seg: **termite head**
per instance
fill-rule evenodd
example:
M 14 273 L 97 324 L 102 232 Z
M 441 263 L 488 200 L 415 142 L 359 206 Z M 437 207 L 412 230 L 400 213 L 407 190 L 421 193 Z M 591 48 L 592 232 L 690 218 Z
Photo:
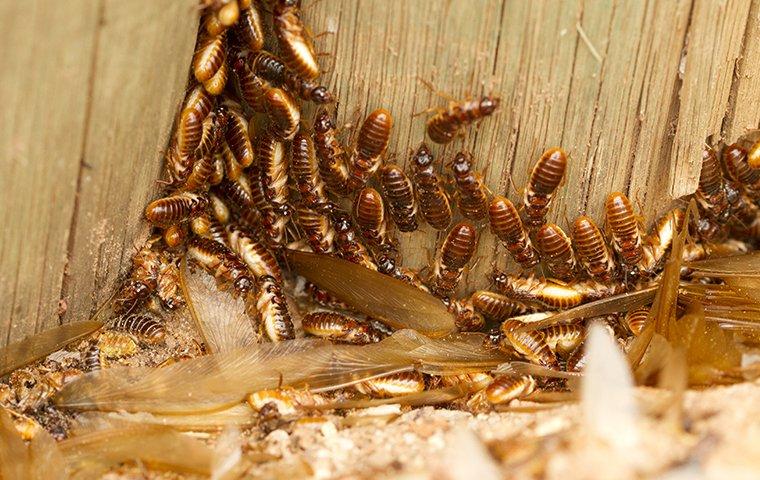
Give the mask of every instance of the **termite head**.
M 451 163 L 451 167 L 455 175 L 466 175 L 470 171 L 471 167 L 471 162 L 468 154 L 464 152 L 459 152 L 455 157 Z
M 314 89 L 311 94 L 312 100 L 316 103 L 324 104 L 325 103 L 331 103 L 334 101 L 333 97 L 326 87 L 320 86 Z
M 397 267 L 395 259 L 388 255 L 381 255 L 377 260 L 377 264 L 378 272 L 388 275 L 393 275 L 396 271 Z
M 253 281 L 248 276 L 244 276 L 239 278 L 234 282 L 234 286 L 235 290 L 239 292 L 244 294 L 250 292 L 254 287 Z
M 344 233 L 349 231 L 352 227 L 351 220 L 349 216 L 344 212 L 335 212 L 333 215 L 333 227 L 337 233 Z
M 494 112 L 498 107 L 500 102 L 499 98 L 495 97 L 485 97 L 481 99 L 479 107 L 483 115 L 488 115 Z
M 415 164 L 418 168 L 424 168 L 432 165 L 434 161 L 434 158 L 426 144 L 422 143 L 417 150 L 414 156 L 413 160 Z

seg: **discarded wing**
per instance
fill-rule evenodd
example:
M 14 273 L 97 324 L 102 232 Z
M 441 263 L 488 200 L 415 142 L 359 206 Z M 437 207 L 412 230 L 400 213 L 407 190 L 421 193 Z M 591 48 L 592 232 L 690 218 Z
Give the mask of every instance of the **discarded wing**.
M 383 405 L 397 404 L 409 406 L 421 406 L 432 405 L 450 402 L 457 399 L 480 390 L 488 385 L 486 381 L 476 381 L 474 382 L 457 384 L 452 386 L 434 389 L 412 394 L 387 398 L 377 398 L 350 400 L 343 400 L 324 404 L 317 407 L 318 409 L 323 410 L 377 407 Z
M 341 259 L 330 256 L 290 250 L 287 255 L 288 261 L 296 272 L 359 311 L 378 319 L 396 329 L 410 328 L 432 337 L 441 337 L 455 330 L 454 319 L 440 300 L 404 282 Z
M 350 345 L 335 345 L 320 341 L 300 339 L 273 344 L 260 344 L 248 349 L 200 357 L 159 369 L 145 368 L 116 368 L 90 373 L 64 387 L 56 400 L 59 406 L 83 409 L 142 411 L 157 413 L 185 413 L 217 410 L 230 407 L 242 401 L 247 393 L 287 386 L 305 386 L 316 392 L 340 388 L 379 376 L 418 368 L 422 371 L 449 372 L 463 372 L 489 369 L 508 359 L 499 351 L 482 346 L 483 335 L 456 336 L 451 340 L 430 339 L 410 330 L 401 330 L 379 343 L 364 346 Z
M 28 445 L 24 441 L 15 427 L 10 414 L 4 409 L 0 409 L 0 479 L 20 479 L 41 480 L 65 477 L 66 466 L 56 443 L 46 430 L 41 429 L 37 432 Z
M 0 376 L 40 359 L 60 349 L 64 346 L 88 335 L 102 327 L 102 322 L 96 321 L 83 321 L 59 326 L 28 337 L 18 342 L 11 344 L 0 350 Z
M 211 353 L 225 352 L 254 345 L 257 339 L 250 316 L 247 314 L 245 302 L 242 297 L 230 295 L 227 291 L 219 290 L 215 278 L 199 268 L 189 268 L 186 260 L 183 256 L 180 272 L 180 282 L 187 304 L 188 309 L 194 321 Z
M 685 265 L 694 270 L 694 275 L 698 276 L 721 277 L 741 276 L 744 277 L 760 277 L 760 252 L 747 253 L 749 254 L 731 256 L 709 259 L 685 263 Z
M 82 412 L 77 418 L 77 422 L 69 432 L 73 435 L 79 435 L 93 431 L 92 425 L 98 423 L 103 419 L 114 422 L 120 422 L 125 426 L 130 424 L 151 425 L 161 425 L 168 426 L 181 431 L 218 431 L 230 426 L 241 427 L 249 427 L 257 422 L 257 415 L 247 403 L 241 403 L 230 408 L 217 411 L 183 415 L 170 415 L 154 414 L 143 412 L 134 413 L 118 412 Z

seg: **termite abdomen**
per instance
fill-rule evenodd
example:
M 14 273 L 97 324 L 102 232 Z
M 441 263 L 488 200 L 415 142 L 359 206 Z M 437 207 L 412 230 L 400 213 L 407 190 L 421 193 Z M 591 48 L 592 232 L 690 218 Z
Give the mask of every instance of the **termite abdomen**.
M 181 193 L 158 199 L 152 202 L 146 207 L 145 216 L 149 223 L 159 226 L 169 226 L 183 221 L 200 214 L 205 211 L 208 205 L 208 201 L 207 197 L 196 193 L 188 192 Z
M 420 211 L 425 221 L 437 230 L 444 230 L 450 225 L 452 217 L 450 202 L 440 179 L 434 170 L 434 158 L 427 146 L 423 142 L 412 158 L 414 172 L 413 177 L 415 192 L 419 205 Z
M 417 207 L 415 202 L 413 186 L 410 180 L 406 175 L 401 168 L 396 165 L 385 165 L 381 171 L 381 182 L 383 194 L 388 204 L 391 215 L 398 229 L 403 232 L 410 232 L 416 230 L 418 226 L 416 218 Z
M 483 183 L 482 176 L 478 173 L 472 171 L 472 163 L 470 155 L 460 151 L 455 157 L 451 165 L 457 189 L 457 201 L 460 211 L 465 218 L 476 221 L 485 218 L 488 212 L 488 191 Z
M 160 342 L 165 338 L 166 332 L 164 325 L 158 322 L 149 316 L 141 314 L 134 314 L 126 316 L 120 318 L 113 323 L 113 328 L 137 335 L 143 338 L 149 343 L 156 343 Z
M 564 231 L 558 226 L 554 224 L 546 224 L 539 229 L 536 235 L 536 241 L 546 266 L 553 277 L 565 281 L 571 280 L 575 275 L 576 261 L 571 241 Z
M 441 144 L 447 143 L 453 140 L 463 126 L 485 117 L 493 113 L 499 106 L 500 100 L 495 97 L 484 96 L 481 99 L 457 103 L 452 102 L 449 107 L 440 111 L 428 120 L 427 125 L 427 131 L 428 135 L 433 142 Z
M 503 196 L 498 195 L 493 198 L 489 206 L 489 219 L 492 231 L 503 243 L 505 247 L 514 260 L 524 269 L 530 269 L 539 263 L 539 257 L 533 246 L 516 208 L 510 200 Z
M 613 279 L 615 275 L 615 264 L 611 253 L 601 232 L 591 218 L 586 216 L 581 216 L 576 219 L 573 225 L 572 236 L 576 252 L 584 268 L 589 275 L 601 281 L 609 281 Z
M 564 178 L 567 165 L 567 156 L 561 148 L 553 148 L 545 151 L 534 167 L 532 171 L 525 189 L 523 202 L 525 210 L 526 222 L 529 228 L 536 229 L 545 223 L 545 218 L 556 190 Z

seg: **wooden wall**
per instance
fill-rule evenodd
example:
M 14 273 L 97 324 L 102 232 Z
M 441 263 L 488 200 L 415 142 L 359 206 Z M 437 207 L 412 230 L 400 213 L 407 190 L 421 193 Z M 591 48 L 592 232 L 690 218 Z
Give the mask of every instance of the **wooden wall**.
M 622 189 L 636 200 L 650 220 L 670 199 L 694 191 L 698 175 L 701 145 L 713 134 L 731 139 L 760 124 L 760 0 L 586 1 L 460 0 L 306 0 L 304 17 L 314 34 L 327 71 L 324 80 L 340 98 L 339 121 L 352 123 L 374 108 L 385 106 L 395 115 L 396 125 L 389 152 L 403 165 L 424 136 L 425 115 L 411 116 L 432 106 L 445 106 L 446 99 L 429 91 L 418 78 L 434 83 L 437 89 L 458 98 L 488 93 L 501 97 L 502 109 L 462 141 L 433 151 L 446 163 L 460 147 L 471 150 L 491 189 L 517 199 L 533 162 L 548 146 L 561 145 L 572 155 L 568 179 L 551 215 L 562 225 L 584 211 L 599 219 L 605 194 Z M 0 36 L 7 48 L 5 75 L 0 77 L 0 98 L 5 99 L 0 132 L 0 210 L 5 226 L 0 235 L 0 344 L 64 321 L 83 319 L 113 291 L 117 277 L 127 269 L 134 244 L 144 239 L 146 229 L 141 220 L 142 208 L 155 193 L 163 148 L 183 92 L 196 29 L 194 1 L 38 0 L 0 3 Z M 408 263 L 424 265 L 437 239 L 428 230 L 402 238 Z M 478 266 L 467 277 L 471 285 L 482 285 L 493 259 L 505 262 L 491 235 L 482 235 Z

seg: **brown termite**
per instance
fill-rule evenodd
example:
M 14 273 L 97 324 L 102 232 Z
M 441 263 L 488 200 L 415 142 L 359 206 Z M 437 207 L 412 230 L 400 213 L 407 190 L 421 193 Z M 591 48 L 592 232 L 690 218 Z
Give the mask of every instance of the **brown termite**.
M 146 207 L 145 216 L 148 222 L 154 225 L 161 226 L 168 226 L 179 223 L 204 212 L 208 205 L 208 200 L 206 196 L 197 193 L 189 192 L 183 192 L 158 199 L 152 202 Z
M 335 234 L 335 238 L 334 245 L 339 256 L 344 259 L 376 271 L 377 267 L 366 248 L 359 240 L 349 214 L 336 210 L 331 216 L 331 220 Z
M 545 265 L 553 277 L 563 281 L 568 281 L 574 278 L 577 264 L 571 241 L 567 235 L 560 227 L 555 224 L 545 224 L 538 231 L 536 235 L 536 243 L 538 247 Z
M 737 144 L 732 144 L 724 148 L 722 154 L 723 162 L 730 177 L 737 182 L 738 182 L 749 197 L 754 200 L 760 198 L 760 169 L 751 168 L 747 160 L 747 150 Z
M 203 215 L 193 218 L 190 223 L 191 229 L 196 235 L 210 239 L 220 243 L 225 246 L 229 246 L 228 237 L 224 225 L 219 222 L 211 215 L 207 214 L 203 214 Z
M 185 302 L 180 285 L 180 276 L 178 267 L 175 260 L 170 256 L 165 253 L 160 256 L 160 265 L 157 280 L 156 294 L 165 308 L 169 310 L 173 310 L 185 304 Z
M 100 349 L 102 357 L 110 359 L 114 359 L 132 356 L 137 353 L 138 347 L 137 342 L 129 335 L 125 333 L 114 331 L 108 331 L 99 336 L 98 342 L 98 348 Z
M 532 307 L 522 302 L 518 301 L 497 293 L 486 290 L 477 290 L 471 295 L 470 300 L 476 310 L 492 320 L 503 320 L 517 315 L 521 315 L 535 311 L 535 307 Z
M 474 226 L 467 222 L 461 222 L 452 227 L 437 254 L 433 267 L 432 275 L 429 283 L 432 291 L 438 296 L 449 296 L 457 287 L 464 268 L 471 259 L 476 249 L 478 238 L 477 231 Z
M 256 4 L 251 4 L 248 8 L 242 9 L 240 13 L 240 18 L 234 27 L 234 31 L 236 39 L 252 52 L 256 52 L 262 49 L 264 45 L 264 38 L 265 34 L 261 14 Z
M 630 202 L 622 192 L 614 192 L 608 196 L 605 205 L 606 220 L 612 239 L 612 244 L 627 272 L 638 275 L 643 253 L 641 233 L 638 222 Z
M 203 129 L 203 121 L 210 113 L 214 106 L 214 101 L 213 97 L 209 95 L 201 85 L 196 85 L 186 96 L 179 119 L 176 131 L 176 143 L 179 155 L 185 158 L 191 157 L 201 140 Z
M 227 205 L 224 200 L 211 191 L 208 195 L 209 203 L 209 210 L 213 215 L 213 216 L 219 223 L 224 224 L 228 223 L 230 219 L 230 211 Z
M 139 304 L 146 300 L 151 293 L 156 289 L 161 262 L 160 254 L 152 248 L 152 243 L 148 243 L 136 252 L 132 260 L 132 268 L 129 278 L 122 287 L 120 291 L 114 299 L 115 311 L 119 313 L 132 310 Z
M 367 244 L 377 259 L 381 252 L 387 253 L 396 250 L 396 242 L 390 235 L 387 228 L 387 224 L 385 216 L 385 208 L 382 196 L 373 188 L 369 187 L 365 187 L 357 193 L 353 207 L 353 212 L 355 220 L 362 237 L 367 243 Z
M 412 182 L 398 165 L 392 164 L 387 164 L 382 167 L 380 171 L 380 177 L 383 195 L 387 203 L 393 221 L 400 232 L 410 232 L 415 231 L 418 227 L 416 216 L 417 209 Z
M 515 330 L 523 325 L 522 321 L 514 319 L 510 319 L 502 322 L 501 329 L 504 339 L 500 346 L 509 352 L 509 347 L 511 347 L 530 361 L 549 368 L 558 369 L 559 365 L 556 355 L 547 342 L 545 334 L 541 331 L 536 330 L 520 332 Z
M 297 186 L 301 199 L 302 204 L 307 208 L 329 214 L 333 206 L 327 196 L 326 187 L 320 175 L 312 137 L 300 130 L 295 136 L 292 142 L 291 147 L 290 169 Z
M 349 175 L 347 186 L 349 191 L 355 191 L 363 187 L 380 166 L 382 155 L 388 146 L 393 120 L 390 112 L 381 108 L 370 113 L 364 121 L 359 131 L 355 149 L 349 161 L 348 170 Z
M 566 370 L 569 372 L 578 372 L 582 371 L 586 364 L 587 359 L 586 354 L 585 344 L 581 344 L 570 354 L 566 362 Z
M 532 302 L 537 302 L 551 309 L 569 309 L 582 303 L 597 300 L 624 292 L 624 286 L 618 282 L 603 283 L 592 280 L 578 281 L 567 284 L 554 282 L 550 280 L 532 277 L 519 277 L 503 273 L 497 273 L 494 277 L 494 283 L 499 292 L 511 298 Z
M 268 131 L 277 138 L 285 140 L 291 140 L 299 128 L 301 116 L 299 107 L 295 100 L 287 91 L 275 87 L 267 89 L 263 97 L 264 105 L 270 121 Z
M 485 318 L 480 312 L 475 309 L 470 298 L 462 299 L 451 299 L 446 297 L 442 299 L 448 310 L 453 316 L 454 314 L 456 329 L 461 332 L 474 332 L 482 330 L 485 324 Z
M 226 27 L 230 27 L 236 24 L 239 18 L 240 12 L 240 8 L 237 0 L 231 0 L 224 2 L 221 6 L 216 12 L 217 17 L 220 23 Z
M 666 255 L 678 233 L 683 225 L 685 217 L 684 209 L 676 208 L 671 210 L 661 217 L 655 224 L 651 233 L 645 237 L 643 244 L 642 269 L 650 275 L 660 268 L 667 257 Z
M 356 384 L 354 388 L 361 393 L 369 396 L 382 398 L 399 396 L 422 392 L 425 388 L 425 382 L 423 374 L 415 371 L 411 371 L 382 376 Z
M 564 357 L 568 356 L 585 340 L 586 332 L 585 328 L 579 324 L 557 324 L 541 330 L 549 347 L 554 351 L 557 356 Z
M 368 323 L 358 321 L 354 318 L 344 314 L 336 312 L 324 311 L 318 311 L 309 313 L 303 316 L 302 323 L 303 328 L 306 333 L 311 335 L 329 339 L 336 342 L 356 344 L 366 344 L 379 342 L 385 335 Z
M 261 215 L 261 226 L 264 230 L 266 242 L 269 248 L 277 249 L 283 246 L 286 241 L 286 229 L 290 221 L 290 216 L 292 212 L 291 206 L 288 204 L 283 205 L 276 209 L 267 199 L 264 186 L 261 180 L 261 176 L 258 172 L 258 167 L 249 169 L 251 174 L 249 182 L 247 177 L 241 175 L 239 181 L 245 184 L 251 193 L 253 201 Z
M 295 338 L 295 332 L 292 320 L 288 310 L 287 301 L 281 287 L 280 283 L 272 276 L 266 275 L 258 279 L 259 284 L 257 293 L 256 308 L 261 333 L 274 342 L 278 342 Z
M 489 403 L 496 405 L 508 403 L 516 399 L 520 399 L 528 395 L 534 391 L 536 387 L 536 381 L 531 375 L 517 376 L 512 376 L 502 375 L 494 378 L 493 382 L 488 385 L 485 390 L 485 397 Z
M 450 165 L 456 185 L 456 200 L 460 211 L 465 218 L 475 221 L 482 220 L 488 214 L 489 202 L 489 192 L 483 181 L 482 174 L 472 171 L 472 159 L 470 154 L 463 152 L 458 152 Z
M 269 52 L 261 51 L 252 58 L 251 65 L 255 73 L 276 86 L 283 86 L 300 98 L 307 101 L 311 101 L 318 104 L 330 103 L 334 100 L 327 88 L 312 81 L 301 77 L 287 67 L 284 62 Z
M 176 224 L 168 227 L 164 230 L 163 235 L 163 240 L 167 247 L 171 249 L 176 248 L 184 244 L 187 237 L 187 230 L 185 225 L 181 224 Z
M 304 291 L 308 294 L 309 298 L 319 305 L 326 308 L 348 310 L 350 309 L 347 304 L 339 300 L 326 290 L 321 288 L 315 284 L 307 281 L 304 286 Z
M 204 14 L 201 21 L 204 29 L 209 36 L 215 37 L 225 31 L 228 27 L 222 24 L 217 16 L 215 11 L 210 10 Z
M 231 66 L 240 96 L 245 103 L 253 110 L 257 112 L 264 112 L 266 107 L 264 96 L 271 87 L 268 83 L 256 75 L 247 64 L 245 58 L 242 54 L 238 54 L 231 58 Z
M 187 255 L 215 277 L 231 285 L 234 291 L 239 294 L 244 295 L 253 289 L 255 282 L 246 264 L 227 247 L 211 239 L 195 237 L 188 242 Z
M 568 161 L 567 155 L 561 148 L 551 148 L 543 153 L 541 157 L 533 168 L 524 191 L 523 205 L 525 210 L 525 222 L 529 229 L 535 230 L 545 223 L 545 218 L 557 188 L 564 178 Z
M 320 175 L 331 193 L 338 196 L 348 196 L 348 165 L 345 151 L 336 137 L 336 129 L 334 123 L 325 109 L 320 109 L 317 113 L 313 127 L 313 137 Z
M 303 231 L 308 244 L 315 253 L 331 253 L 333 250 L 333 245 L 335 234 L 328 216 L 301 205 L 297 207 L 297 222 Z
M 194 75 L 198 82 L 204 83 L 210 80 L 222 67 L 226 60 L 226 32 L 222 32 L 216 36 L 208 35 L 203 36 L 200 40 L 192 62 L 192 67 Z
M 573 245 L 577 254 L 581 264 L 588 275 L 602 282 L 610 282 L 615 278 L 616 272 L 616 266 L 612 253 L 609 248 L 603 235 L 593 220 L 587 216 L 580 216 L 574 221 L 572 231 Z
M 500 102 L 499 98 L 490 96 L 484 96 L 479 99 L 461 102 L 450 102 L 446 109 L 441 109 L 427 121 L 427 133 L 429 137 L 434 143 L 445 144 L 453 140 L 461 131 L 466 125 L 490 115 L 498 108 Z
M 97 342 L 90 345 L 85 351 L 82 358 L 83 368 L 84 372 L 89 372 L 101 370 L 102 366 L 101 361 L 101 352 L 98 346 Z
M 254 160 L 254 152 L 249 133 L 249 124 L 247 120 L 243 115 L 238 104 L 233 104 L 227 113 L 226 129 L 224 131 L 224 138 L 229 149 L 237 163 L 244 168 L 250 167 Z
M 713 149 L 709 147 L 704 148 L 702 158 L 702 163 L 698 187 L 695 193 L 695 197 L 702 213 L 720 222 L 724 222 L 728 217 L 730 213 L 729 204 L 725 188 L 723 176 L 720 165 Z
M 193 191 L 207 188 L 210 181 L 215 171 L 215 159 L 214 152 L 218 149 L 223 137 L 226 121 L 226 109 L 222 109 L 218 108 L 219 112 L 215 111 L 208 115 L 204 121 L 202 138 L 194 153 L 195 161 L 191 173 L 181 188 L 184 190 Z
M 260 179 L 265 198 L 277 212 L 288 212 L 290 208 L 289 203 L 288 168 L 288 160 L 286 154 L 284 142 L 269 132 L 264 132 L 257 140 L 257 148 L 256 152 L 260 171 Z
M 224 61 L 214 75 L 208 80 L 203 82 L 202 84 L 204 88 L 210 95 L 217 96 L 223 92 L 226 86 L 229 75 L 229 67 L 227 62 Z
M 310 80 L 319 76 L 320 70 L 313 47 L 300 17 L 300 0 L 276 0 L 272 14 L 275 33 L 283 60 L 288 67 L 301 77 Z
M 234 224 L 228 224 L 227 229 L 230 247 L 248 266 L 250 270 L 257 278 L 268 275 L 274 278 L 278 283 L 282 283 L 282 273 L 279 265 L 273 254 L 269 251 L 265 245 L 256 239 L 260 236 L 247 229 Z
M 642 331 L 646 323 L 649 313 L 649 308 L 640 308 L 628 312 L 625 317 L 625 323 L 628 328 L 634 335 L 638 336 Z
M 514 261 L 527 270 L 538 264 L 540 260 L 539 256 L 533 245 L 516 208 L 512 202 L 504 196 L 496 195 L 490 203 L 488 211 L 491 231 L 500 239 Z
M 420 212 L 424 220 L 436 230 L 445 230 L 450 225 L 452 218 L 452 212 L 449 200 L 441 180 L 434 170 L 434 158 L 428 147 L 423 142 L 412 157 L 413 171 L 413 182 Z
M 237 212 L 241 220 L 248 226 L 255 227 L 261 223 L 261 215 L 256 204 L 248 178 L 243 174 L 236 180 L 226 179 L 218 186 L 213 190 L 227 201 L 227 205 Z
M 148 315 L 142 314 L 132 314 L 120 318 L 115 321 L 113 325 L 113 329 L 124 331 L 136 335 L 147 343 L 154 344 L 162 342 L 166 335 L 166 330 L 163 324 L 157 321 Z

